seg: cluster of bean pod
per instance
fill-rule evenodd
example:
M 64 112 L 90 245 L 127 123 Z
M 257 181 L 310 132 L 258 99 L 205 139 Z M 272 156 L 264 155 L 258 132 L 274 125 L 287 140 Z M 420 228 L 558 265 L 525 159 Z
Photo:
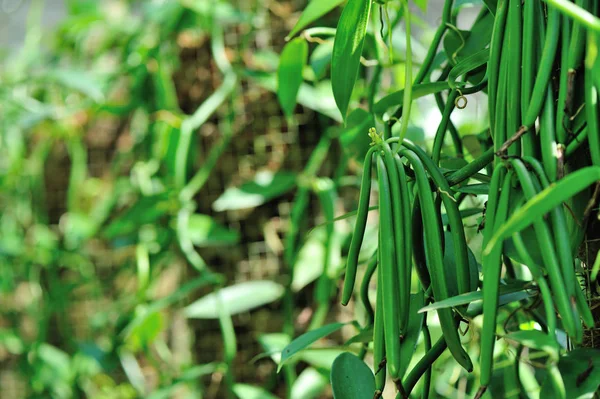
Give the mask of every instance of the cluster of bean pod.
M 461 342 L 458 327 L 467 309 L 445 307 L 437 310 L 443 337 L 432 347 L 425 324 L 421 320 L 427 353 L 405 377 L 404 352 L 415 350 L 404 345 L 411 321 L 411 275 L 414 268 L 419 278 L 419 293 L 428 301 L 439 301 L 481 288 L 483 295 L 483 326 L 480 332 L 480 388 L 476 397 L 481 397 L 492 381 L 502 267 L 516 261 L 529 269 L 545 310 L 544 332 L 555 342 L 558 328 L 564 330 L 574 346 L 582 342 L 583 324 L 592 329 L 594 320 L 576 273 L 575 252 L 582 242 L 584 228 L 597 195 L 589 187 L 600 180 L 600 144 L 598 92 L 600 88 L 599 27 L 594 25 L 600 12 L 600 3 L 592 0 L 577 0 L 573 3 L 560 0 L 498 0 L 493 15 L 494 24 L 489 46 L 441 74 L 440 80 L 448 79 L 450 90 L 445 106 L 439 95 L 443 117 L 435 138 L 431 156 L 408 140 L 392 137 L 382 138 L 373 129 L 369 132 L 372 142 L 364 162 L 357 220 L 349 251 L 341 303 L 347 305 L 352 295 L 356 279 L 359 253 L 365 232 L 373 169 L 377 170 L 379 220 L 378 247 L 369 264 L 360 289 L 360 296 L 373 324 L 374 368 L 377 372 L 375 398 L 380 397 L 386 380 L 386 367 L 401 396 L 407 398 L 417 382 L 446 348 L 466 371 L 471 372 L 474 366 Z M 446 174 L 439 166 L 440 155 L 447 130 L 460 150 L 460 141 L 448 117 L 464 94 L 487 89 L 491 149 L 461 169 Z M 463 198 L 456 189 L 485 168 L 490 182 L 483 227 L 482 283 L 476 266 L 470 261 L 459 204 Z M 428 69 L 447 26 L 442 26 L 436 36 L 413 86 L 421 84 L 431 74 Z M 551 359 L 548 375 L 557 398 L 565 397 L 565 388 L 556 365 L 557 359 Z M 485 78 L 470 88 L 454 79 L 477 72 L 482 65 L 487 65 Z M 376 272 L 377 276 L 377 299 L 374 313 L 367 295 L 369 283 Z M 449 269 L 444 262 L 444 252 L 453 250 L 455 264 Z M 443 18 L 449 20 L 452 1 L 447 0 Z M 442 221 L 441 204 L 447 216 L 447 232 Z M 394 116 L 401 117 L 401 106 Z

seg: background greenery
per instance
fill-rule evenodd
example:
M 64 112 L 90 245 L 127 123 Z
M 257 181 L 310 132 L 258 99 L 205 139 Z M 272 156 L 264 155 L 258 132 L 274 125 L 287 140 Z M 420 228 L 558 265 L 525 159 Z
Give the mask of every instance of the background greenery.
M 359 306 L 339 307 L 338 295 L 356 209 L 362 160 L 369 145 L 368 129 L 376 123 L 362 107 L 353 111 L 344 125 L 332 94 L 329 68 L 333 43 L 331 34 L 303 36 L 309 53 L 299 81 L 298 104 L 277 86 L 286 40 L 306 6 L 306 1 L 206 1 L 202 0 L 144 1 L 65 1 L 66 15 L 53 29 L 44 28 L 43 17 L 50 6 L 41 0 L 4 2 L 0 22 L 11 21 L 14 10 L 28 10 L 23 44 L 3 50 L 0 76 L 0 398 L 263 398 L 275 397 L 303 399 L 331 397 L 330 372 L 333 360 L 344 351 L 359 353 L 370 332 L 359 333 L 352 320 L 364 318 L 365 310 Z M 469 96 L 468 107 L 451 115 L 465 147 L 464 154 L 456 154 L 448 142 L 442 166 L 455 169 L 482 154 L 488 106 L 484 95 Z M 436 397 L 461 398 L 473 395 L 476 381 L 444 354 L 433 366 Z M 441 3 L 418 1 L 412 6 L 414 27 L 412 49 L 415 67 L 424 59 L 441 11 Z M 432 97 L 416 100 L 407 137 L 417 144 L 429 148 L 442 115 Z M 496 349 L 498 366 L 490 396 L 519 397 L 514 371 L 515 345 L 502 341 Z M 392 33 L 393 61 L 382 77 L 382 95 L 404 87 L 405 53 L 404 27 L 398 24 Z M 465 222 L 467 241 L 479 263 L 481 240 L 479 231 L 485 196 L 469 196 L 463 206 L 474 210 Z M 457 27 L 468 28 L 483 5 L 482 1 L 456 1 Z M 299 334 L 315 329 L 319 332 L 294 349 L 296 356 L 278 373 L 282 349 Z M 377 53 L 364 53 L 364 79 L 357 81 L 352 100 L 365 98 Z M 528 377 L 527 396 L 538 397 L 545 370 L 532 363 L 520 368 Z M 360 260 L 367 261 L 376 246 L 377 219 L 371 216 Z M 335 29 L 341 11 L 338 0 L 316 25 Z M 499 323 L 515 323 L 516 302 L 502 308 Z M 469 354 L 478 355 L 477 327 L 465 333 Z M 436 319 L 429 315 L 433 341 L 442 334 Z M 370 33 L 380 26 L 380 12 L 374 7 Z M 423 338 L 419 338 L 415 357 L 425 352 Z M 297 55 L 305 46 L 299 42 L 288 54 Z M 591 346 L 600 344 L 600 338 L 590 333 Z M 390 383 L 384 397 L 394 394 Z

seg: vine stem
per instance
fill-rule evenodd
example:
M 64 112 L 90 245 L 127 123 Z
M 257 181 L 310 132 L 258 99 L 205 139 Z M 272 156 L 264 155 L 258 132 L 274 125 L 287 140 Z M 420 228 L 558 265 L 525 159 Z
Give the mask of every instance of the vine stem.
M 411 34 L 411 15 L 408 6 L 408 0 L 404 0 L 405 14 L 405 31 L 406 51 L 405 74 L 405 86 L 403 100 L 403 109 L 401 121 L 401 126 L 399 136 L 399 140 L 401 143 L 406 136 L 408 128 L 411 110 L 412 100 L 412 57 Z

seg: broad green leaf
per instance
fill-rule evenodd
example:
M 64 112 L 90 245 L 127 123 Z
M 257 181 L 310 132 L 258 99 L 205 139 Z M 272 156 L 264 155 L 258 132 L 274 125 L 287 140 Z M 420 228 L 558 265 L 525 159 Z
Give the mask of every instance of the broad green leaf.
M 448 59 L 453 66 L 461 60 L 461 59 L 477 52 L 485 48 L 489 45 L 493 26 L 493 19 L 492 15 L 488 13 L 475 23 L 470 31 L 462 30 L 449 29 L 443 40 L 443 46 Z M 470 82 L 480 81 L 483 75 L 477 76 L 469 77 Z
M 399 90 L 382 98 L 374 105 L 373 109 L 376 114 L 380 116 L 384 114 L 390 107 L 398 107 L 403 105 L 404 90 Z M 413 100 L 424 96 L 440 92 L 449 88 L 449 84 L 445 81 L 440 82 L 429 82 L 415 85 L 412 89 Z
M 320 79 L 324 77 L 327 70 L 331 62 L 334 40 L 328 40 L 323 43 L 319 44 L 311 53 L 309 63 L 315 75 L 316 79 Z
M 510 217 L 496 232 L 492 237 L 484 250 L 488 255 L 498 243 L 513 234 L 522 230 L 557 206 L 600 180 L 600 167 L 596 166 L 590 166 L 578 170 L 568 175 L 557 182 L 551 184 L 545 189 L 540 192 L 523 206 L 513 213 Z
M 163 330 L 164 322 L 162 314 L 157 312 L 149 314 L 146 313 L 142 321 L 129 330 L 125 338 L 125 342 L 130 350 L 135 353 L 146 348 L 155 340 L 159 333 Z
M 309 367 L 302 371 L 302 372 L 297 378 L 292 387 L 290 399 L 313 399 L 318 398 L 328 385 L 328 379 L 322 374 L 312 367 Z
M 308 235 L 307 239 L 298 254 L 294 268 L 294 275 L 291 288 L 294 292 L 298 292 L 322 275 L 324 263 L 325 241 L 325 230 L 321 227 L 317 227 Z M 338 274 L 339 269 L 338 266 L 342 264 L 341 255 L 341 248 L 344 237 L 336 231 L 334 234 L 330 244 L 330 262 L 328 274 L 331 278 L 335 278 Z
M 458 79 L 462 76 L 482 66 L 482 65 L 486 65 L 489 59 L 489 48 L 485 48 L 474 53 L 460 60 L 450 71 L 447 79 L 450 87 L 454 89 L 459 86 L 463 86 L 466 84 L 463 82 L 458 82 Z
M 230 286 L 209 294 L 184 308 L 184 315 L 189 318 L 210 319 L 217 319 L 219 316 L 218 311 L 219 307 L 217 294 L 220 296 L 220 300 L 223 305 L 228 311 L 230 315 L 234 315 L 254 309 L 276 301 L 283 295 L 284 289 L 281 285 L 271 281 L 250 281 Z
M 304 349 L 305 349 L 313 343 L 322 338 L 338 330 L 343 327 L 346 323 L 333 323 L 305 333 L 295 339 L 283 349 L 280 363 L 278 367 L 278 371 L 280 370 L 283 364 L 293 356 Z
M 118 237 L 126 236 L 133 233 L 137 233 L 139 227 L 145 224 L 158 224 L 158 219 L 175 209 L 176 204 L 170 197 L 170 193 L 164 193 L 148 196 L 144 196 L 140 198 L 128 209 L 113 221 L 104 229 L 103 234 L 106 238 L 111 239 Z
M 368 343 L 373 341 L 373 326 L 369 326 L 369 327 L 362 330 L 356 335 L 351 338 L 343 344 L 347 346 L 356 343 Z
M 239 232 L 227 228 L 219 224 L 210 216 L 201 214 L 195 214 L 190 216 L 187 231 L 189 238 L 192 242 L 195 245 L 203 247 L 209 246 L 230 245 L 236 244 L 239 240 Z
M 242 384 L 238 383 L 233 386 L 233 391 L 239 399 L 277 399 L 277 397 L 262 388 L 246 384 Z
M 347 112 L 354 85 L 357 78 L 367 27 L 371 5 L 371 0 L 348 0 L 338 23 L 334 44 L 332 58 L 332 86 L 334 98 L 344 120 L 346 119 Z
M 298 92 L 303 81 L 302 72 L 307 62 L 308 54 L 308 44 L 304 38 L 296 38 L 285 45 L 282 51 L 277 72 L 278 85 L 277 86 L 277 95 L 282 108 L 287 117 L 291 117 L 295 108 Z
M 427 11 L 427 4 L 428 0 L 414 0 L 415 5 L 417 5 L 423 13 L 426 13 Z
M 254 180 L 245 183 L 240 186 L 227 189 L 213 204 L 213 210 L 219 212 L 227 210 L 233 210 L 257 207 L 267 202 L 272 199 L 284 194 L 294 188 L 296 184 L 296 174 L 289 172 L 281 171 L 274 173 L 271 171 L 263 171 L 256 174 Z
M 98 103 L 104 100 L 103 88 L 98 79 L 87 71 L 77 70 L 58 69 L 47 72 L 43 77 L 55 82 L 67 88 L 80 92 Z
M 582 348 L 574 350 L 559 358 L 558 368 L 563 379 L 566 391 L 566 397 L 570 399 L 592 399 L 600 387 L 600 350 L 589 348 Z M 553 390 L 550 383 L 547 378 L 542 386 L 540 398 L 551 398 Z
M 334 399 L 371 399 L 375 390 L 375 378 L 370 368 L 359 358 L 351 353 L 346 352 L 339 355 L 333 363 L 331 371 L 331 382 Z
M 326 14 L 345 1 L 343 0 L 311 0 L 302 13 L 297 23 L 286 38 L 288 40 L 310 24 Z
M 483 295 L 482 291 L 474 291 L 458 295 L 439 301 L 433 303 L 420 309 L 419 313 L 451 307 L 455 307 L 481 301 L 483 300 Z M 516 293 L 522 293 L 519 296 L 521 300 L 532 295 L 525 291 L 525 290 L 531 286 L 531 282 L 520 282 L 507 285 L 500 285 L 500 292 L 501 296 Z M 520 300 L 518 299 L 512 299 L 515 300 Z
M 547 353 L 555 360 L 557 360 L 559 355 L 559 345 L 557 341 L 549 335 L 537 330 L 524 330 L 518 331 L 509 334 L 504 337 L 505 339 L 515 341 L 527 347 L 543 351 Z

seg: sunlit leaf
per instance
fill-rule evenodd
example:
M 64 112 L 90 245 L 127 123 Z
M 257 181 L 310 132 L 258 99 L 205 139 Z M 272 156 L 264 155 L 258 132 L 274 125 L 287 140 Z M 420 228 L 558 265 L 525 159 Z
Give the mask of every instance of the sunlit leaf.
M 277 399 L 277 397 L 262 388 L 250 385 L 244 384 L 238 384 L 233 385 L 233 390 L 236 396 L 240 399 Z
M 308 54 L 308 44 L 304 38 L 297 38 L 287 43 L 282 51 L 277 72 L 278 82 L 277 91 L 278 99 L 285 114 L 289 117 L 293 114 L 299 89 L 303 81 L 302 74 L 303 69 L 307 62 Z
M 240 186 L 227 189 L 213 204 L 213 209 L 218 212 L 228 210 L 232 210 L 250 208 L 259 206 L 291 190 L 296 184 L 296 175 L 290 172 L 281 171 L 277 172 L 267 171 L 263 171 L 256 174 L 254 180 L 245 183 Z
M 219 224 L 210 216 L 201 214 L 195 214 L 190 216 L 187 231 L 189 238 L 194 245 L 201 246 L 234 245 L 239 241 L 239 232 L 227 228 Z
M 217 319 L 219 315 L 220 302 L 230 315 L 233 315 L 251 310 L 273 302 L 277 300 L 283 295 L 284 289 L 281 285 L 271 281 L 249 281 L 224 288 L 216 292 L 211 293 L 184 308 L 184 315 L 189 318 L 210 319 Z
M 300 31 L 310 24 L 326 14 L 345 1 L 346 0 L 311 0 L 302 13 L 298 21 L 294 27 L 286 38 L 286 40 L 296 35 Z

